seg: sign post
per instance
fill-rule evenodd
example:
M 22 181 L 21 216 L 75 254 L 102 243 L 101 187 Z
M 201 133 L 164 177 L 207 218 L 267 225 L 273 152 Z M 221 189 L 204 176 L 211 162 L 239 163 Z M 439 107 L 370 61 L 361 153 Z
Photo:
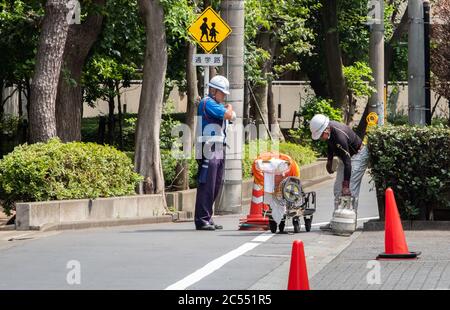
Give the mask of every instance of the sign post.
M 210 7 L 207 7 L 190 26 L 188 29 L 189 34 L 203 49 L 208 54 L 199 54 L 195 55 L 193 61 L 194 65 L 204 67 L 204 95 L 208 95 L 209 71 L 209 66 L 221 66 L 223 63 L 223 55 L 214 54 L 210 54 L 218 45 L 228 37 L 232 30 L 220 16 Z

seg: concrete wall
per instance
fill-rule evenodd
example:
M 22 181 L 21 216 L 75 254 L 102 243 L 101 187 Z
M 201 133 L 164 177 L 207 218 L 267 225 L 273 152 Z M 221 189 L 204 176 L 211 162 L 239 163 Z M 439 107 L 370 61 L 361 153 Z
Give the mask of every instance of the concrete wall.
M 121 89 L 121 99 L 122 109 L 127 111 L 129 113 L 138 113 L 140 95 L 141 91 L 141 81 L 133 81 L 130 87 Z M 175 86 L 169 95 L 169 99 L 173 105 L 173 112 L 178 113 L 186 112 L 187 102 L 187 98 L 185 94 L 180 92 L 179 91 L 177 86 Z M 84 103 L 83 110 L 83 117 L 95 117 L 99 115 L 106 115 L 109 113 L 108 102 L 102 100 L 98 100 L 95 109 Z M 117 102 L 117 97 L 116 102 L 115 113 L 118 113 Z
M 161 216 L 167 213 L 163 205 L 162 195 L 138 195 L 131 196 L 107 198 L 72 200 L 25 203 L 18 203 L 16 206 L 16 229 L 21 230 L 38 229 L 45 225 L 52 224 L 60 224 L 78 222 L 92 222 L 110 220 L 145 218 Z

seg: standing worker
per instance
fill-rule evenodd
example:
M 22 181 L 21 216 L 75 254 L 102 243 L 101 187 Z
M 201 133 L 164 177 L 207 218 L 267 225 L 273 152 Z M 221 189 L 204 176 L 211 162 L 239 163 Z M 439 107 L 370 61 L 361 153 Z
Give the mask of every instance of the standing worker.
M 334 121 L 330 121 L 328 117 L 321 114 L 317 114 L 310 120 L 310 130 L 312 135 L 312 139 L 326 141 L 328 145 L 327 160 L 326 170 L 331 174 L 335 172 L 332 170 L 333 158 L 336 155 L 340 159 L 337 170 L 337 174 L 334 186 L 335 209 L 338 207 L 340 196 L 352 196 L 355 198 L 354 203 L 354 209 L 357 210 L 359 193 L 363 176 L 368 165 L 369 154 L 368 149 L 363 143 L 356 133 L 349 127 L 344 124 Z M 330 230 L 332 225 L 328 224 L 320 227 L 321 230 Z
M 227 120 L 235 121 L 236 115 L 230 104 L 224 104 L 225 100 L 225 96 L 229 94 L 229 81 L 223 76 L 217 75 L 208 83 L 209 89 L 209 94 L 200 101 L 197 115 L 200 123 L 197 127 L 197 131 L 201 130 L 201 133 L 197 135 L 197 146 L 201 147 L 201 160 L 198 148 L 196 158 L 199 159 L 198 176 L 197 181 L 198 181 L 195 210 L 195 225 L 197 230 L 209 230 L 222 229 L 222 225 L 217 225 L 212 221 L 213 205 L 222 184 L 225 161 L 225 139 Z

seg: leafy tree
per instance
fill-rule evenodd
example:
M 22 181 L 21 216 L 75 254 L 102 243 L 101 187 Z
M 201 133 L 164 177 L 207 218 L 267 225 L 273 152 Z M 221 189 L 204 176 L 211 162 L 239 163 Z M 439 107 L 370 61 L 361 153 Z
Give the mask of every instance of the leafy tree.
M 105 142 L 123 148 L 123 114 L 120 102 L 122 88 L 130 87 L 131 80 L 143 78 L 139 72 L 143 65 L 145 42 L 145 32 L 137 11 L 137 0 L 109 0 L 103 11 L 105 18 L 103 29 L 91 53 L 92 55 L 86 64 L 82 79 L 84 101 L 94 107 L 98 99 L 107 100 L 109 109 L 108 117 L 106 122 L 101 118 L 99 143 Z M 118 121 L 114 113 L 116 106 L 115 97 L 118 102 Z M 105 123 L 108 128 L 105 140 L 104 127 Z M 119 130 L 118 139 L 116 133 L 117 126 Z
M 287 0 L 279 1 L 272 0 L 268 1 L 248 0 L 246 4 L 246 24 L 245 28 L 246 50 L 246 78 L 250 83 L 250 92 L 252 96 L 255 113 L 258 123 L 264 122 L 275 126 L 275 133 L 282 138 L 271 97 L 271 82 L 275 79 L 290 71 L 298 71 L 300 67 L 297 57 L 310 51 L 312 47 L 310 43 L 314 35 L 312 31 L 304 25 L 311 12 L 318 8 L 317 4 L 313 1 L 306 0 L 300 1 Z
M 81 9 L 80 24 L 75 23 L 70 25 L 67 39 L 64 51 L 62 68 L 59 76 L 58 89 L 56 101 L 56 113 L 57 133 L 59 138 L 64 142 L 81 140 L 81 128 L 82 108 L 83 102 L 81 81 L 83 68 L 93 45 L 97 40 L 102 28 L 103 19 L 105 10 L 105 0 L 86 0 L 80 2 Z
M 353 116 L 356 112 L 356 97 L 369 97 L 377 90 L 368 83 L 373 81 L 372 72 L 371 68 L 365 63 L 357 61 L 354 65 L 348 66 L 343 68 L 343 71 L 348 91 L 347 95 L 349 100 L 349 105 L 345 109 L 345 121 L 348 125 L 352 120 Z
M 41 1 L 22 1 L 18 0 L 12 1 L 1 0 L 0 5 L 0 90 L 3 93 L 3 87 L 16 86 L 14 93 L 18 91 L 19 97 L 19 101 L 22 102 L 22 94 L 24 94 L 29 105 L 31 87 L 30 82 L 35 66 L 35 58 L 38 44 L 39 34 L 39 25 L 42 21 L 44 13 L 44 8 Z M 4 105 L 9 98 L 2 93 L 0 105 L 0 122 L 3 118 L 4 110 Z M 25 113 L 22 109 L 22 105 L 19 105 L 19 116 L 22 117 Z

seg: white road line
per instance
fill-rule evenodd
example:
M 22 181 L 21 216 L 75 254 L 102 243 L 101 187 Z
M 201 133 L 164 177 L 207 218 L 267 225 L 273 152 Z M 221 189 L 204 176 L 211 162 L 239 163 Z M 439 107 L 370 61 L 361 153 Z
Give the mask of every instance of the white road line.
M 165 290 L 183 290 L 192 285 L 198 282 L 215 271 L 219 269 L 229 262 L 255 248 L 264 242 L 265 242 L 274 236 L 275 234 L 265 232 L 250 241 L 216 259 L 207 264 L 181 280 L 167 287 Z M 378 219 L 378 217 L 372 217 L 368 218 L 361 218 L 357 220 L 361 221 L 373 219 Z M 330 223 L 328 222 L 324 222 L 322 223 L 316 223 L 311 226 L 319 226 Z
M 274 236 L 274 234 L 270 233 L 271 234 L 267 233 L 263 233 L 265 234 L 262 234 L 253 239 L 252 242 L 264 242 L 268 240 Z
M 275 235 L 266 232 L 254 238 L 252 241 L 246 243 L 235 249 L 212 261 L 204 266 L 193 273 L 187 276 L 181 280 L 167 287 L 165 290 L 183 290 L 190 286 L 199 281 L 210 274 L 219 269 L 227 263 L 233 260 L 258 246 L 269 239 Z

